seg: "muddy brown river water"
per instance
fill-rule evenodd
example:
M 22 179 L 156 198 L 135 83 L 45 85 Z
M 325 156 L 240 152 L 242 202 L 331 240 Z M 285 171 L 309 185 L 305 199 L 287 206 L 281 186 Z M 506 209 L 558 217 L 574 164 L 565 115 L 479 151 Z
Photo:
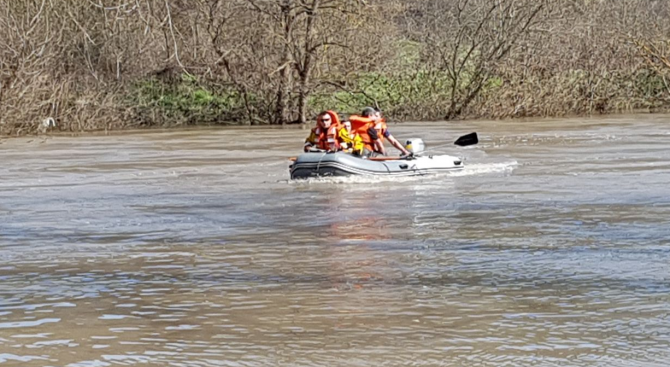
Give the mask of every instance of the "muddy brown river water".
M 484 121 L 390 125 L 396 138 L 422 137 L 433 151 L 466 157 L 466 168 L 463 172 L 406 179 L 336 179 L 289 183 L 287 157 L 298 154 L 306 130 L 251 128 L 177 130 L 63 137 L 0 140 L 0 366 L 139 366 L 668 366 L 670 355 L 670 115 L 640 115 L 608 118 L 494 122 Z M 481 144 L 463 149 L 446 144 L 471 131 L 479 131 Z

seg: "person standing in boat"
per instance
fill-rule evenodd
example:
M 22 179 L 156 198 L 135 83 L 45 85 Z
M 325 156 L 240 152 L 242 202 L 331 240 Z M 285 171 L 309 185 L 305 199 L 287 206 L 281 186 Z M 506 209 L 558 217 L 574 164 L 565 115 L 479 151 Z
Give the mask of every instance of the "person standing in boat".
M 355 130 L 360 136 L 364 145 L 363 154 L 364 157 L 371 157 L 381 155 L 386 155 L 386 151 L 383 144 L 385 139 L 405 156 L 410 154 L 394 136 L 390 132 L 385 122 L 381 116 L 380 112 L 371 107 L 366 107 L 362 112 L 360 116 L 356 115 L 350 116 L 349 120 Z
M 341 149 L 345 152 L 350 153 L 356 155 L 362 155 L 364 147 L 363 142 L 359 134 L 353 129 L 350 121 L 344 121 L 343 126 L 339 131 L 338 136 L 339 141 Z
M 307 139 L 305 140 L 304 151 L 307 152 L 314 148 L 330 152 L 334 152 L 340 150 L 340 145 L 338 139 L 338 135 L 340 127 L 340 123 L 338 115 L 333 111 L 326 111 L 319 114 L 317 118 L 317 123 L 316 127 L 312 129 Z

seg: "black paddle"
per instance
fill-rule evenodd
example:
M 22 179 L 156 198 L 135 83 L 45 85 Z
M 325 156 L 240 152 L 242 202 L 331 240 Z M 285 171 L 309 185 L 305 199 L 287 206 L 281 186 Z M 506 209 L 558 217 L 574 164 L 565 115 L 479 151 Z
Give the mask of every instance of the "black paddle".
M 458 146 L 464 147 L 466 146 L 475 145 L 479 143 L 477 132 L 472 133 L 459 137 L 454 144 Z

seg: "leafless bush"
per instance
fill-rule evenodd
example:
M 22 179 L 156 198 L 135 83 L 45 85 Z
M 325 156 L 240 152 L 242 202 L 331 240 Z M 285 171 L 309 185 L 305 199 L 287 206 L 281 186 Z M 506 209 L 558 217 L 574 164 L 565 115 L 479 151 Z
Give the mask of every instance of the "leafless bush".
M 261 117 L 272 123 L 306 122 L 308 98 L 314 90 L 328 84 L 332 80 L 364 66 L 380 53 L 370 33 L 375 33 L 382 24 L 377 9 L 353 0 L 198 0 L 199 18 L 204 20 L 204 27 L 195 26 L 208 37 L 202 45 L 205 63 L 200 63 L 210 77 L 233 86 L 244 96 L 249 121 Z M 256 104 L 252 106 L 249 102 L 250 94 L 254 95 Z
M 657 86 L 658 68 L 651 68 L 651 59 L 639 56 L 662 49 L 651 47 L 651 40 L 656 40 L 656 46 L 669 34 L 667 20 L 670 3 L 652 0 L 622 0 L 602 1 L 580 0 L 559 0 L 550 2 L 437 0 L 420 0 L 414 3 L 411 16 L 401 22 L 407 34 L 415 39 L 425 39 L 428 67 L 445 67 L 453 76 L 453 70 L 461 70 L 461 83 L 452 83 L 453 90 L 449 104 L 444 106 L 448 118 L 460 111 L 463 115 L 497 117 L 602 113 L 628 111 L 641 108 L 657 108 L 667 104 L 667 92 Z M 495 58 L 494 63 L 485 62 L 482 69 L 461 61 L 480 57 L 476 44 L 499 42 L 511 33 L 514 42 L 503 58 Z M 480 30 L 457 20 L 452 9 L 470 9 L 463 13 L 470 19 L 479 20 Z M 487 22 L 484 15 L 495 8 L 509 10 L 488 18 L 502 19 L 504 23 Z M 524 19 L 531 21 L 523 34 L 515 31 L 509 24 L 525 24 Z M 481 85 L 479 75 L 488 76 L 488 82 Z M 479 85 L 479 93 L 468 99 Z M 479 40 L 487 30 L 490 37 Z M 659 67 L 661 59 L 652 56 Z M 473 56 L 468 52 L 475 44 Z M 442 27 L 453 31 L 439 31 Z M 645 53 L 642 44 L 648 45 Z M 478 70 L 487 70 L 481 75 Z
M 3 1 L 0 12 L 0 112 L 0 130 L 10 133 L 28 133 L 36 131 L 45 117 L 53 117 L 62 130 L 84 130 L 125 125 L 124 117 L 127 113 L 118 99 L 124 78 L 145 74 L 156 69 L 156 53 L 161 47 L 154 27 L 158 22 L 150 3 L 86 2 L 67 0 L 31 0 L 27 1 Z

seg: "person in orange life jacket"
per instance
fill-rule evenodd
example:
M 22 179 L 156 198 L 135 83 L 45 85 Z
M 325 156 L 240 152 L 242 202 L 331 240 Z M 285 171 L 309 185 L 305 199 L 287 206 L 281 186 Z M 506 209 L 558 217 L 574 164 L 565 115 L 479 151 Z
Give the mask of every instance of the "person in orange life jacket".
M 385 119 L 381 115 L 381 111 L 375 109 L 375 116 L 378 121 L 379 122 L 375 125 L 375 129 L 378 134 L 381 147 L 382 151 L 384 148 L 383 143 L 385 137 L 394 147 L 400 151 L 402 155 L 406 156 L 411 154 L 389 131 Z
M 350 116 L 350 120 L 364 143 L 364 149 L 363 156 L 367 156 L 386 155 L 386 151 L 383 144 L 385 138 L 397 149 L 404 155 L 411 154 L 402 145 L 390 132 L 385 122 L 381 117 L 381 113 L 370 107 L 366 107 L 362 112 L 361 116 Z
M 331 152 L 339 150 L 340 146 L 337 138 L 340 125 L 339 118 L 335 112 L 331 111 L 326 111 L 319 114 L 317 118 L 317 126 L 311 130 L 309 137 L 305 141 L 304 151 L 307 152 L 314 147 Z
M 363 156 L 377 155 L 375 152 L 384 152 L 383 144 L 379 140 L 378 134 L 374 127 L 376 123 L 377 119 L 374 109 L 368 107 L 364 109 L 361 115 L 352 115 L 348 118 L 352 125 L 352 129 L 360 136 L 364 146 L 363 152 Z

